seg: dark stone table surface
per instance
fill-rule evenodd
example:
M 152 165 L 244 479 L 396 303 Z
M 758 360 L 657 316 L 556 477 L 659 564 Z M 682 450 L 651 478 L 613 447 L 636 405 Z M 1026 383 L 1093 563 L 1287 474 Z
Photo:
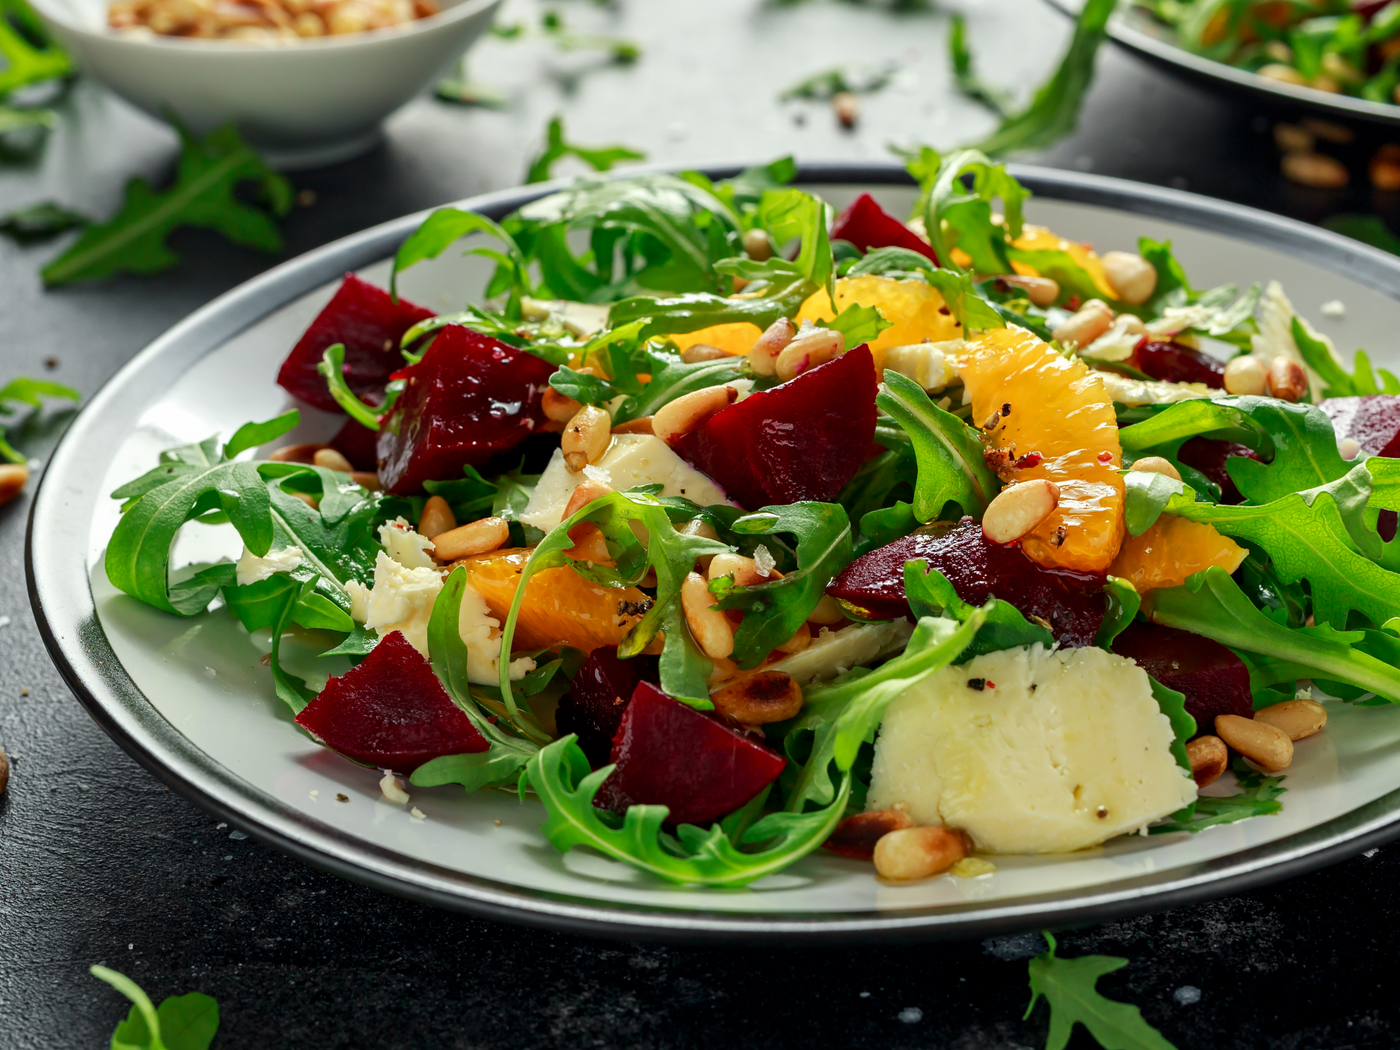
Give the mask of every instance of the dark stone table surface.
M 0 510 L 0 737 L 14 769 L 0 801 L 0 1048 L 103 1048 L 126 1003 L 85 971 L 95 961 L 126 971 L 158 999 L 198 988 L 221 1002 L 223 1048 L 844 1047 L 1010 1048 L 1044 1045 L 1045 1008 L 1025 1022 L 1026 957 L 1039 949 L 1037 936 L 910 947 L 692 949 L 586 940 L 441 913 L 345 882 L 248 840 L 161 786 L 92 724 L 51 665 L 29 610 L 22 567 L 28 496 Z M 951 92 L 943 49 L 949 10 L 906 3 L 621 0 L 615 4 L 557 4 L 574 26 L 633 36 L 645 53 L 631 69 L 534 39 L 483 42 L 472 71 L 509 94 L 505 110 L 464 109 L 421 98 L 391 120 L 384 145 L 351 162 L 293 176 L 316 200 L 287 219 L 285 258 L 396 215 L 518 182 L 551 114 L 561 112 L 578 142 L 634 144 L 666 164 L 749 161 L 791 152 L 806 158 L 883 157 L 890 142 L 954 145 L 990 128 L 990 116 Z M 1102 987 L 1136 1004 L 1180 1048 L 1394 1047 L 1400 1040 L 1393 957 L 1400 939 L 1400 849 L 1386 848 L 1259 891 L 1063 935 L 1062 954 L 1111 953 L 1132 961 Z M 1339 151 L 1359 175 L 1346 192 L 1291 187 L 1280 178 L 1268 115 L 1249 100 L 1215 96 L 1106 48 L 1077 132 L 1035 160 L 1178 187 L 1315 221 L 1338 211 L 1394 213 L 1396 198 L 1368 190 L 1363 164 L 1385 133 L 1360 128 L 1358 142 Z M 195 308 L 275 261 L 195 232 L 176 236 L 183 265 L 159 276 L 44 292 L 36 272 L 57 246 L 0 244 L 0 381 L 16 374 L 48 375 L 90 394 L 144 344 Z M 60 124 L 36 161 L 0 166 L 0 211 L 50 197 L 100 215 L 116 208 L 127 176 L 167 179 L 176 148 L 171 133 L 86 81 L 62 102 Z M 1069 27 L 1038 0 L 962 2 L 985 75 L 1027 92 L 1055 62 Z M 858 129 L 843 132 L 823 105 L 777 102 L 783 86 L 837 62 L 901 63 L 898 81 L 866 101 Z M 20 432 L 25 453 L 43 460 L 62 417 Z M 538 21 L 533 0 L 510 0 L 502 20 Z

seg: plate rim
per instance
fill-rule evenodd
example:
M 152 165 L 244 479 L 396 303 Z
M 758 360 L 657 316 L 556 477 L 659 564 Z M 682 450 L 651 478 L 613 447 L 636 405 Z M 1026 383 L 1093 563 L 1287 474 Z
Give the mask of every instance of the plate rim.
M 50 457 L 31 504 L 24 550 L 27 586 L 41 637 L 61 676 L 93 720 L 155 777 L 200 807 L 266 844 L 341 877 L 419 902 L 492 919 L 576 934 L 681 943 L 763 940 L 766 944 L 927 940 L 981 937 L 1030 929 L 1096 923 L 1237 892 L 1320 868 L 1400 836 L 1400 789 L 1295 835 L 1202 863 L 1104 886 L 990 903 L 970 902 L 893 912 L 741 914 L 595 901 L 517 887 L 410 858 L 320 822 L 242 780 L 199 750 L 148 702 L 122 667 L 98 622 L 85 562 L 70 553 L 87 548 L 87 516 L 69 513 L 76 501 L 89 508 L 102 479 L 92 470 L 84 487 L 64 483 L 83 467 L 84 449 L 125 437 L 147 402 L 125 405 L 121 415 L 103 411 L 146 372 L 175 377 L 236 334 L 283 306 L 346 273 L 384 259 L 433 209 L 426 209 L 341 238 L 270 269 L 195 310 L 135 355 L 89 398 Z M 1400 258 L 1294 220 L 1180 191 L 1087 174 L 1012 164 L 1012 172 L 1037 195 L 1182 223 L 1275 249 L 1307 253 L 1315 263 L 1400 301 Z M 802 162 L 796 183 L 811 186 L 913 186 L 913 179 L 892 162 Z M 568 183 L 562 180 L 475 196 L 453 203 L 497 218 Z M 742 165 L 701 167 L 713 178 L 732 176 Z M 676 170 L 656 165 L 620 173 Z

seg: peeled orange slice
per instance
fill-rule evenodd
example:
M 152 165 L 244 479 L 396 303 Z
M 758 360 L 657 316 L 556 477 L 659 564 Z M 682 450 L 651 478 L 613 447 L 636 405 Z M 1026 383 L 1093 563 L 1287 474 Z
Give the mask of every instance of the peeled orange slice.
M 836 306 L 835 310 L 825 289 L 816 292 L 804 302 L 796 317 L 798 324 L 805 320 L 832 320 L 839 311 L 853 304 L 876 308 L 893 326 L 884 330 L 877 339 L 869 343 L 877 373 L 883 369 L 883 355 L 886 348 L 930 341 L 939 342 L 962 338 L 962 328 L 952 316 L 939 292 L 922 281 L 899 281 L 871 275 L 836 280 Z
M 990 447 L 1005 450 L 1012 460 L 1038 452 L 1038 462 L 1013 471 L 1016 481 L 1047 477 L 1060 488 L 1059 508 L 1021 540 L 1023 549 L 1033 560 L 1046 567 L 1102 572 L 1113 562 L 1123 538 L 1124 485 L 1118 473 L 1122 454 L 1113 404 L 1097 374 L 1081 362 L 1068 360 L 1031 333 L 1013 327 L 989 331 L 969 345 L 960 372 L 971 398 L 975 425 L 994 424 L 984 437 Z
M 1126 536 L 1109 572 L 1130 581 L 1140 594 L 1156 588 L 1179 586 L 1192 574 L 1219 565 L 1232 574 L 1246 557 L 1246 550 L 1208 524 L 1165 514 L 1139 536 Z
M 674 334 L 669 337 L 682 351 L 692 346 L 702 344 L 714 346 L 732 355 L 747 355 L 761 334 L 761 330 L 758 326 L 748 322 L 731 322 L 712 326 L 687 333 Z

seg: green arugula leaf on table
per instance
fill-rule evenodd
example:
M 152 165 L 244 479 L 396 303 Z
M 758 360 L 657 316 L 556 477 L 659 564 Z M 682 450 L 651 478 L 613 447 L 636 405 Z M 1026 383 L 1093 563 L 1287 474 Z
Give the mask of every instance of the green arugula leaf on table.
M 1280 812 L 1283 804 L 1277 799 L 1288 790 L 1280 785 L 1287 778 L 1264 775 L 1247 766 L 1237 756 L 1232 766 L 1240 791 L 1230 796 L 1199 795 L 1193 804 L 1181 812 L 1148 828 L 1151 835 L 1178 832 L 1198 833 L 1206 828 Z
M 893 79 L 900 69 L 896 63 L 888 62 L 876 67 L 851 65 L 838 66 L 810 75 L 784 89 L 778 96 L 779 101 L 786 102 L 797 100 L 826 101 L 839 93 L 870 94 L 883 90 Z
M 219 1024 L 218 1002 L 203 993 L 195 992 L 164 999 L 157 1008 L 144 991 L 125 975 L 102 966 L 95 965 L 88 968 L 91 974 L 110 985 L 133 1003 L 127 1018 L 117 1025 L 111 1037 L 111 1050 L 207 1050 L 214 1038 Z
M 1323 398 L 1383 393 L 1388 394 L 1400 394 L 1400 379 L 1385 369 L 1372 370 L 1367 352 L 1359 349 L 1354 354 L 1354 372 L 1349 375 L 1337 360 L 1327 345 L 1311 336 L 1299 318 L 1295 316 L 1291 323 L 1292 336 L 1306 364 L 1321 377 L 1326 385 L 1322 391 Z
M 0 231 L 20 243 L 39 242 L 90 222 L 89 217 L 53 202 L 43 202 L 0 215 Z M 0 134 L 4 133 L 4 113 L 0 110 Z
M 966 19 L 962 14 L 956 14 L 951 18 L 949 28 L 949 52 L 955 85 L 960 93 L 986 107 L 999 117 L 1005 119 L 1012 115 L 1013 100 L 1011 94 L 1005 89 L 982 79 L 974 69 L 973 56 L 966 38 Z
M 0 56 L 5 59 L 4 68 L 0 70 L 0 97 L 27 85 L 67 76 L 72 72 L 72 64 L 68 56 L 49 35 L 40 20 L 23 0 L 0 0 Z
M 236 244 L 268 252 L 281 251 L 282 239 L 274 219 L 290 210 L 292 191 L 286 179 L 265 164 L 230 125 L 216 130 L 201 139 L 178 127 L 183 144 L 174 185 L 157 193 L 142 179 L 133 179 L 127 184 L 125 204 L 110 221 L 89 225 L 74 244 L 43 268 L 42 277 L 48 286 L 109 277 L 119 273 L 152 273 L 176 265 L 180 258 L 166 246 L 166 237 L 178 227 L 191 226 L 214 230 Z M 236 191 L 247 183 L 255 186 L 269 211 L 244 202 Z
M 1043 995 L 1050 1008 L 1050 1023 L 1045 1050 L 1065 1050 L 1076 1024 L 1083 1025 L 1104 1050 L 1176 1050 L 1161 1034 L 1144 1020 L 1138 1007 L 1106 998 L 1096 988 L 1099 979 L 1128 965 L 1129 960 L 1119 957 L 1092 955 L 1068 960 L 1056 956 L 1057 942 L 1052 934 L 1045 932 L 1048 949 L 1028 962 L 1029 982 L 1032 995 L 1024 1017 L 1028 1019 Z
M 70 387 L 50 381 L 20 376 L 0 386 L 0 459 L 23 465 L 28 459 L 10 445 L 8 438 L 9 423 L 5 417 L 12 415 L 21 405 L 37 410 L 42 408 L 44 398 L 54 398 L 75 401 L 80 399 L 80 392 Z
M 573 157 L 582 161 L 595 172 L 607 172 L 620 162 L 645 160 L 648 154 L 622 145 L 587 147 L 567 142 L 565 138 L 562 117 L 556 114 L 547 125 L 545 148 L 531 161 L 524 180 L 528 184 L 546 181 L 552 178 L 553 165 L 567 157 Z
M 0 149 L 3 149 L 3 137 L 12 133 L 36 128 L 48 130 L 56 122 L 53 110 L 36 107 L 15 108 L 0 103 Z
M 566 52 L 588 50 L 605 52 L 616 63 L 625 65 L 636 61 L 642 54 L 641 45 L 632 40 L 620 37 L 577 31 L 571 28 L 557 10 L 548 10 L 541 15 L 540 29 L 547 38 L 551 39 L 559 50 Z

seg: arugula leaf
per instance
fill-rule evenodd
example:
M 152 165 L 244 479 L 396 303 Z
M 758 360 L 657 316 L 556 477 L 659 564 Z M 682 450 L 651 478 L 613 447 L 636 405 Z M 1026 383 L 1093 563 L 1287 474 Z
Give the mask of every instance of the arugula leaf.
M 1005 119 L 1012 114 L 1012 96 L 1006 89 L 986 82 L 973 69 L 973 57 L 966 39 L 966 21 L 964 15 L 956 14 L 950 19 L 949 34 L 949 52 L 956 88 L 965 96 L 985 106 L 999 117 Z
M 41 202 L 0 216 L 0 231 L 20 243 L 30 243 L 48 239 L 73 228 L 84 225 L 90 221 L 88 217 L 53 202 Z M 4 111 L 0 109 L 0 135 L 5 131 Z
M 619 391 L 606 380 L 590 373 L 576 371 L 566 365 L 562 365 L 550 378 L 550 384 L 556 391 L 584 405 L 596 405 L 605 403 L 619 396 Z
M 1000 599 L 992 598 L 987 604 L 984 624 L 973 640 L 954 662 L 961 663 L 981 654 L 1037 643 L 1049 648 L 1055 644 L 1053 635 L 1047 627 L 1029 622 L 1016 607 Z M 940 571 L 931 569 L 925 559 L 905 562 L 904 571 L 905 592 L 915 618 L 944 614 L 964 622 L 976 608 L 960 599 L 949 580 Z
M 455 242 L 473 233 L 484 233 L 502 242 L 505 252 L 484 248 L 476 248 L 463 253 L 494 259 L 498 268 L 487 294 L 493 295 L 504 289 L 497 287 L 497 281 L 509 286 L 510 295 L 505 313 L 508 319 L 520 318 L 522 297 L 530 291 L 524 255 L 515 240 L 504 228 L 485 216 L 455 208 L 440 208 L 432 213 L 400 247 L 395 255 L 389 283 L 391 295 L 397 299 L 397 275 L 423 260 L 435 258 Z M 408 345 L 425 331 L 416 326 L 405 335 L 404 346 Z M 473 311 L 473 316 L 480 316 L 480 311 Z
M 386 392 L 386 398 L 383 404 L 377 407 L 366 404 L 349 388 L 344 376 L 344 360 L 345 348 L 343 343 L 335 343 L 324 351 L 322 360 L 317 364 L 317 371 L 326 381 L 329 392 L 336 402 L 346 414 L 366 428 L 377 432 L 380 428 L 380 416 L 388 413 L 402 388 L 392 388 Z
M 955 319 L 964 326 L 965 333 L 1005 327 L 1004 315 L 998 311 L 985 299 L 977 293 L 972 275 L 940 268 L 927 271 L 925 277 L 929 284 L 938 290 Z
M 1237 757 L 1232 766 L 1241 791 L 1229 796 L 1212 796 L 1200 795 L 1192 805 L 1164 821 L 1151 825 L 1149 834 L 1162 834 L 1180 831 L 1198 833 L 1206 828 L 1279 812 L 1283 805 L 1276 800 L 1287 790 L 1280 785 L 1287 778 L 1267 776 L 1253 770 Z
M 849 518 L 858 523 L 861 533 L 867 537 L 872 536 L 872 527 L 887 531 L 889 526 L 896 527 L 905 521 L 905 514 L 895 514 L 892 520 L 889 513 L 901 506 L 906 508 L 908 526 L 903 535 L 918 525 L 909 502 L 917 475 L 917 466 L 911 442 L 881 441 L 877 430 L 876 442 L 886 446 L 886 451 L 863 462 L 855 474 L 838 495 L 837 502 L 846 508 Z M 879 515 L 867 526 L 865 519 L 872 514 Z
M 1051 1010 L 1046 1050 L 1065 1050 L 1076 1024 L 1082 1024 L 1105 1050 L 1176 1050 L 1161 1034 L 1144 1020 L 1138 1007 L 1105 998 L 1096 988 L 1099 979 L 1128 965 L 1126 958 L 1094 955 L 1070 959 L 1057 958 L 1057 941 L 1051 933 L 1043 932 L 1049 948 L 1028 962 L 1029 982 L 1032 995 L 1023 1019 L 1029 1017 L 1043 995 Z
M 46 31 L 42 23 L 23 0 L 0 0 L 0 54 L 5 60 L 5 68 L 0 71 L 0 97 L 27 85 L 70 75 L 73 65 L 68 56 Z
M 739 175 L 715 182 L 700 172 L 688 171 L 679 173 L 679 177 L 694 184 L 722 201 L 738 215 L 747 229 L 754 225 L 757 206 L 765 191 L 779 188 L 793 182 L 797 174 L 797 166 L 793 157 L 786 156 L 764 165 L 757 165 L 744 169 Z
M 231 124 L 198 139 L 177 124 L 183 145 L 174 185 L 158 194 L 140 177 L 127 183 L 125 204 L 109 222 L 90 225 L 73 245 L 41 270 L 46 286 L 105 278 L 120 273 L 150 274 L 176 265 L 180 258 L 166 246 L 166 237 L 178 227 L 193 226 L 216 231 L 238 245 L 273 253 L 282 250 L 282 238 L 273 217 L 286 215 L 291 206 L 292 186 L 246 145 Z M 236 191 L 245 184 L 255 185 L 269 212 L 242 201 Z
M 818 326 L 841 332 L 845 339 L 845 344 L 848 349 L 864 344 L 875 341 L 883 330 L 892 327 L 892 322 L 887 321 L 877 308 L 852 303 L 829 321 L 816 321 Z
M 923 179 L 919 204 L 931 244 L 942 267 L 957 268 L 951 257 L 951 248 L 956 246 L 970 257 L 972 272 L 984 274 L 1005 274 L 1013 272 L 1007 252 L 1007 238 L 1019 238 L 1023 227 L 1022 206 L 1030 194 L 1002 165 L 995 165 L 985 153 L 977 150 L 961 150 L 941 159 L 935 173 Z M 1005 217 L 1004 227 L 991 222 L 991 201 L 1001 198 Z M 930 158 L 921 155 L 910 167 L 922 171 Z M 970 173 L 972 177 L 971 193 L 967 191 L 962 179 Z
M 43 398 L 58 398 L 75 401 L 80 399 L 80 393 L 73 388 L 50 381 L 20 376 L 0 387 L 0 417 L 8 416 L 16 411 L 15 404 L 28 406 L 34 409 L 42 408 Z M 0 418 L 0 458 L 15 463 L 22 464 L 27 462 L 27 458 L 13 448 L 8 441 L 8 424 Z
M 689 392 L 739 379 L 745 376 L 745 358 L 737 357 L 692 363 L 687 363 L 678 355 L 663 351 L 649 351 L 648 356 L 651 381 L 645 384 L 638 384 L 638 392 L 628 397 L 614 414 L 614 425 L 653 414 L 657 409 Z
M 756 220 L 770 235 L 774 244 L 781 248 L 794 239 L 800 240 L 798 254 L 792 261 L 793 271 L 815 287 L 826 287 L 831 300 L 835 303 L 833 262 L 828 233 L 829 206 L 821 199 L 798 189 L 789 187 L 765 191 L 758 204 Z
M 1104 586 L 1104 594 L 1109 606 L 1093 643 L 1102 648 L 1111 648 L 1113 641 L 1134 619 L 1142 604 L 1142 596 L 1128 580 L 1109 575 Z
M 957 417 L 938 408 L 917 383 L 895 372 L 886 371 L 885 388 L 877 396 L 877 406 L 892 417 L 910 437 L 919 467 L 912 504 L 915 517 L 922 523 L 938 518 L 947 502 L 956 502 L 964 513 L 979 517 L 1000 487 L 995 476 L 985 465 L 982 445 L 975 431 Z
M 717 607 L 742 611 L 745 617 L 736 632 L 732 658 L 742 670 L 756 667 L 769 653 L 792 637 L 820 601 L 830 580 L 855 557 L 851 529 L 845 510 L 837 504 L 804 501 L 787 505 L 766 507 L 733 521 L 731 530 L 742 535 L 793 534 L 796 538 L 797 570 L 779 579 L 753 586 L 729 588 Z
M 556 114 L 550 121 L 546 130 L 546 141 L 543 151 L 531 161 L 524 180 L 526 184 L 551 180 L 553 166 L 560 160 L 572 156 L 582 161 L 595 171 L 600 172 L 610 171 L 619 162 L 645 160 L 648 154 L 622 145 L 587 147 L 567 142 L 564 136 L 562 117 Z
M 548 37 L 552 38 L 559 50 L 566 52 L 578 50 L 593 50 L 606 52 L 615 63 L 626 65 L 637 60 L 643 51 L 637 42 L 619 37 L 575 31 L 568 26 L 559 11 L 549 10 L 541 15 L 540 30 Z
M 1129 469 L 1123 473 L 1125 488 L 1125 525 L 1129 535 L 1139 536 L 1154 524 L 1173 496 L 1183 493 L 1186 487 L 1183 482 L 1157 472 L 1139 471 Z
M 208 1050 L 220 1024 L 218 1005 L 213 998 L 198 992 L 164 999 L 157 1009 L 144 991 L 125 975 L 102 966 L 95 965 L 88 968 L 91 974 L 109 984 L 133 1003 L 126 1019 L 118 1024 L 111 1038 L 111 1050 Z
M 1305 362 L 1327 385 L 1321 393 L 1324 398 L 1382 393 L 1391 394 L 1400 393 L 1400 379 L 1386 369 L 1372 370 L 1368 356 L 1364 350 L 1357 350 L 1354 356 L 1354 374 L 1348 374 L 1332 353 L 1328 346 L 1310 335 L 1299 318 L 1294 316 L 1291 322 L 1292 337 Z
M 877 92 L 886 87 L 898 72 L 899 66 L 891 61 L 877 67 L 845 65 L 831 68 L 811 75 L 789 86 L 778 95 L 779 101 L 786 102 L 800 99 L 814 101 L 825 101 L 840 93 L 865 94 Z

